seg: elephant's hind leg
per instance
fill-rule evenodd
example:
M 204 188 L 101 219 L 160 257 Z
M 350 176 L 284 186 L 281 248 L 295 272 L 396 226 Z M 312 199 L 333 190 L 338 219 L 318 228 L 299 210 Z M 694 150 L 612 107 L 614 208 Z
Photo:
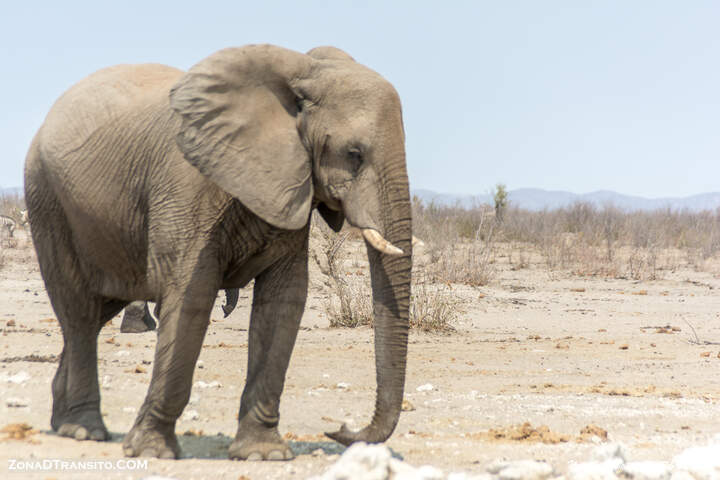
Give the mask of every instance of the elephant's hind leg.
M 61 435 L 81 440 L 107 440 L 109 435 L 100 414 L 100 397 L 97 373 L 97 337 L 103 322 L 102 315 L 110 313 L 107 306 L 118 306 L 116 301 L 105 304 L 103 299 L 90 293 L 89 283 L 80 270 L 79 261 L 72 244 L 70 231 L 61 207 L 40 173 L 29 171 L 30 184 L 26 200 L 31 213 L 32 233 L 42 274 L 47 288 L 47 292 L 62 329 L 64 343 L 59 366 L 52 383 L 53 404 L 51 427 Z

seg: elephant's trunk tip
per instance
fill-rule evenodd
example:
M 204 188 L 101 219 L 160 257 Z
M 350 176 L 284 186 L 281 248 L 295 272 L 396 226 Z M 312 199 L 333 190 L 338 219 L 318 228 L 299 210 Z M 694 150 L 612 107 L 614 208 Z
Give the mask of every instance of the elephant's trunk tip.
M 347 424 L 343 424 L 339 430 L 335 432 L 326 432 L 325 435 L 335 441 L 345 446 L 348 446 L 356 442 L 375 443 L 380 443 L 386 441 L 392 431 L 388 432 L 385 434 L 378 432 L 378 430 L 371 425 L 359 431 L 355 431 L 348 429 Z

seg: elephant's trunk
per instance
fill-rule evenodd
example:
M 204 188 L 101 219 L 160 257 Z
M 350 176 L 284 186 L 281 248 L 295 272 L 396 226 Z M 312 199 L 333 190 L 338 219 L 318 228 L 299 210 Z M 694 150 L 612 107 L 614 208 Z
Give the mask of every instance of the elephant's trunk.
M 384 231 L 384 238 L 392 245 L 401 250 L 401 254 L 382 253 L 366 239 L 373 294 L 377 391 L 375 411 L 371 424 L 357 432 L 350 431 L 345 425 L 338 431 L 327 435 L 345 445 L 360 441 L 372 443 L 383 442 L 392 434 L 400 415 L 404 389 L 407 353 L 412 256 L 412 235 L 409 190 L 403 153 L 399 161 L 389 164 L 381 176 L 383 185 Z

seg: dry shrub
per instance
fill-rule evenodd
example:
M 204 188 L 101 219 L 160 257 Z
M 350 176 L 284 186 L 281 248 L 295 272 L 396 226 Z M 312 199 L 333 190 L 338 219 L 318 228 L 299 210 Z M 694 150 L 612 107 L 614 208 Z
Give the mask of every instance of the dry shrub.
M 489 206 L 478 205 L 470 209 L 465 209 L 459 206 L 450 207 L 437 205 L 432 203 L 426 206 L 417 197 L 413 199 L 413 221 L 415 234 L 425 242 L 430 261 L 425 274 L 430 281 L 440 283 L 457 283 L 478 286 L 486 285 L 494 275 L 495 247 L 495 232 L 498 224 L 495 220 L 494 210 Z
M 320 221 L 314 221 L 313 234 L 314 245 L 310 252 L 320 270 L 327 278 L 326 284 L 332 293 L 325 303 L 325 309 L 331 327 L 355 328 L 361 326 L 373 326 L 373 302 L 369 275 L 360 274 L 359 266 L 364 272 L 368 271 L 367 260 L 360 265 L 357 257 L 347 262 L 351 248 L 347 243 L 353 235 L 353 230 L 345 230 L 335 233 Z M 451 324 L 456 318 L 455 306 L 457 302 L 447 286 L 443 285 L 429 285 L 425 276 L 414 273 L 412 286 L 409 323 L 410 328 L 426 332 L 448 332 L 454 330 Z
M 415 280 L 419 275 L 414 275 L 410 308 L 410 328 L 422 331 L 442 333 L 456 331 L 452 325 L 457 317 L 457 307 L 458 301 L 446 284 L 436 284 L 432 285 L 423 279 Z
M 344 230 L 339 233 L 334 232 L 315 216 L 313 223 L 313 237 L 317 240 L 315 248 L 311 249 L 311 254 L 321 271 L 327 278 L 326 284 L 330 289 L 332 294 L 325 304 L 325 308 L 331 327 L 345 327 L 352 328 L 371 324 L 373 311 L 372 302 L 368 296 L 369 286 L 366 276 L 346 275 L 347 271 L 342 264 L 346 256 L 343 247 L 352 233 L 350 230 Z

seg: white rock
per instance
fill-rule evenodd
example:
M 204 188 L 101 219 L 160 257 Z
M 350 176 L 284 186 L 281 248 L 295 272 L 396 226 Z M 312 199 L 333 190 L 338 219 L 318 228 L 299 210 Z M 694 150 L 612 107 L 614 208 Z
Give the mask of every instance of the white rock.
M 109 375 L 104 375 L 102 381 L 102 387 L 107 388 L 109 388 L 112 380 L 112 377 Z
M 430 391 L 434 390 L 434 386 L 432 384 L 428 383 L 417 387 L 416 390 L 417 391 L 419 392 Z
M 677 470 L 689 472 L 697 480 L 717 480 L 720 476 L 720 444 L 712 444 L 707 446 L 692 447 L 685 450 L 673 458 L 672 463 Z
M 501 480 L 544 480 L 548 478 L 552 475 L 554 470 L 552 466 L 545 462 L 541 462 L 532 460 L 523 460 L 510 462 L 502 461 L 497 461 L 492 463 L 487 467 L 487 471 L 496 475 Z
M 207 383 L 203 381 L 198 381 L 193 385 L 200 388 L 219 388 L 223 385 L 221 383 L 217 381 L 213 381 L 209 383 Z
M 343 454 L 337 462 L 333 464 L 327 472 L 321 476 L 312 478 L 316 480 L 383 480 L 388 479 L 389 471 L 389 463 L 391 456 L 389 449 L 383 445 L 369 445 L 362 443 L 356 443 L 349 447 Z
M 14 408 L 18 408 L 27 407 L 29 404 L 29 400 L 24 398 L 10 397 L 6 398 L 6 403 L 7 407 Z
M 195 410 L 189 410 L 183 413 L 183 420 L 197 420 L 199 417 L 199 413 Z
M 441 471 L 433 467 L 427 466 L 416 468 L 402 461 L 392 458 L 390 450 L 385 445 L 368 445 L 364 443 L 356 443 L 347 449 L 336 463 L 332 465 L 328 471 L 321 476 L 312 477 L 313 480 L 441 480 L 445 477 Z
M 665 462 L 649 461 L 640 461 L 627 463 L 621 466 L 620 471 L 621 474 L 634 480 L 670 480 L 672 473 L 671 465 Z
M 671 480 L 696 480 L 696 478 L 689 473 L 685 471 L 674 471 L 670 479 Z
M 457 473 L 452 473 L 448 475 L 447 480 L 493 480 L 496 478 L 489 474 L 472 475 L 462 472 L 455 472 Z
M 130 352 L 126 350 L 121 350 L 115 353 L 115 355 L 119 357 L 129 356 L 130 354 Z
M 337 382 L 336 388 L 341 389 L 348 389 L 350 386 L 350 384 L 345 382 L 339 382 L 338 384 Z
M 3 373 L 0 377 L 0 380 L 7 383 L 23 384 L 32 377 L 25 371 L 21 371 L 16 374 L 12 375 L 8 375 L 7 373 Z
M 615 443 L 607 443 L 609 444 L 604 444 L 594 449 L 592 453 L 592 458 L 600 462 L 613 459 L 620 459 L 623 463 L 627 461 L 624 448 L 621 444 Z
M 568 468 L 568 473 L 567 478 L 571 480 L 615 480 L 618 478 L 615 473 L 623 464 L 622 460 L 618 458 L 614 458 L 601 462 L 590 462 L 570 464 Z

